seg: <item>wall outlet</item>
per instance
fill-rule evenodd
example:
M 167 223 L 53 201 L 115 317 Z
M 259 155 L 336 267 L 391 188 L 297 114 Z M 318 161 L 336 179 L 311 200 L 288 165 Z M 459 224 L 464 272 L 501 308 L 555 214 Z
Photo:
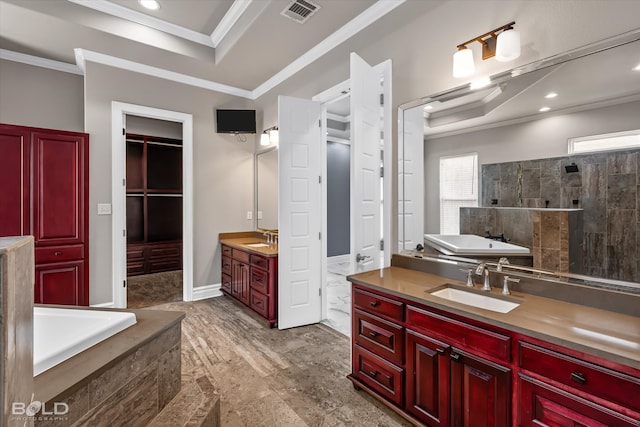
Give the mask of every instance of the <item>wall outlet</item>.
M 112 213 L 112 205 L 110 204 L 98 204 L 97 207 L 97 214 L 100 215 L 111 215 Z
M 251 211 L 247 211 L 247 215 L 246 216 L 247 220 L 252 220 L 253 218 L 253 212 Z

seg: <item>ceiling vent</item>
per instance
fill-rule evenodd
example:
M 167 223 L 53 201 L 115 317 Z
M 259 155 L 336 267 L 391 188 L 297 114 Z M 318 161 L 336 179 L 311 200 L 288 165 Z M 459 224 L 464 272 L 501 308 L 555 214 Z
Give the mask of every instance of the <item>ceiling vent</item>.
M 281 12 L 281 16 L 282 15 L 291 19 L 301 24 L 306 22 L 320 7 L 320 6 L 308 0 L 294 0 Z

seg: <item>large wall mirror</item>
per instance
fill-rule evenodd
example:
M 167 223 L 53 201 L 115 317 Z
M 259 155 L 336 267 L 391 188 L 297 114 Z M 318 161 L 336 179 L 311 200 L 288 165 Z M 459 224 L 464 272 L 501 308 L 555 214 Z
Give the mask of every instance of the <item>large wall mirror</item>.
M 424 96 L 399 107 L 399 184 L 398 251 L 410 250 L 423 241 L 423 233 L 441 233 L 441 210 L 439 171 L 441 159 L 453 156 L 477 155 L 477 206 L 546 209 L 576 209 L 582 211 L 581 254 L 588 262 L 575 273 L 584 276 L 627 282 L 640 282 L 640 149 L 630 149 L 584 154 L 568 153 L 568 140 L 572 138 L 636 130 L 640 127 L 640 29 L 607 40 L 493 76 L 488 86 L 472 89 L 467 85 L 437 94 Z
M 277 146 L 270 149 L 257 153 L 255 162 L 256 168 L 256 215 L 258 228 L 274 230 L 278 228 L 278 155 Z

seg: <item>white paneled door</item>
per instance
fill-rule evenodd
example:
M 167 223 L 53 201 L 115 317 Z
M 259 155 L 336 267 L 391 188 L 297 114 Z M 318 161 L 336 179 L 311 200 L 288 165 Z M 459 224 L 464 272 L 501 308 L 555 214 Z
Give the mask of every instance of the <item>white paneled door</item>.
M 380 96 L 382 92 L 381 74 L 356 54 L 351 52 L 350 64 L 351 100 L 351 142 L 352 146 L 351 167 L 351 213 L 352 262 L 355 272 L 372 270 L 380 267 L 381 213 L 381 134 L 382 125 Z
M 278 310 L 278 328 L 283 329 L 315 323 L 321 320 L 321 223 L 321 169 L 322 163 L 321 140 L 321 104 L 317 102 L 280 95 L 278 99 L 279 133 L 278 161 L 279 165 L 279 205 Z

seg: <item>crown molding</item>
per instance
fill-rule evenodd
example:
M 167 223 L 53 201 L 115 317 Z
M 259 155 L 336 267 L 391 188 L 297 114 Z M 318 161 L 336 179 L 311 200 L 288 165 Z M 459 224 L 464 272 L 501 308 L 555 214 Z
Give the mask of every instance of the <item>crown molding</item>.
M 253 0 L 234 0 L 234 2 L 230 7 L 224 16 L 210 36 L 210 38 L 214 48 L 217 47 L 247 9 Z
M 12 61 L 54 70 L 79 75 L 85 74 L 81 68 L 73 64 L 58 61 L 21 53 L 4 49 L 0 49 L 0 59 Z
M 69 2 L 120 18 L 143 25 L 199 44 L 214 48 L 214 44 L 212 38 L 208 35 L 162 20 L 106 0 L 68 0 Z
M 176 82 L 209 90 L 249 99 L 253 99 L 251 91 L 246 90 L 231 86 L 164 69 L 143 64 L 108 55 L 79 48 L 74 49 L 78 66 L 84 70 L 86 61 L 97 63 L 121 69 Z
M 252 91 L 255 100 L 324 55 L 331 50 L 404 3 L 407 0 L 379 0 L 367 9 L 298 58 L 279 72 Z

